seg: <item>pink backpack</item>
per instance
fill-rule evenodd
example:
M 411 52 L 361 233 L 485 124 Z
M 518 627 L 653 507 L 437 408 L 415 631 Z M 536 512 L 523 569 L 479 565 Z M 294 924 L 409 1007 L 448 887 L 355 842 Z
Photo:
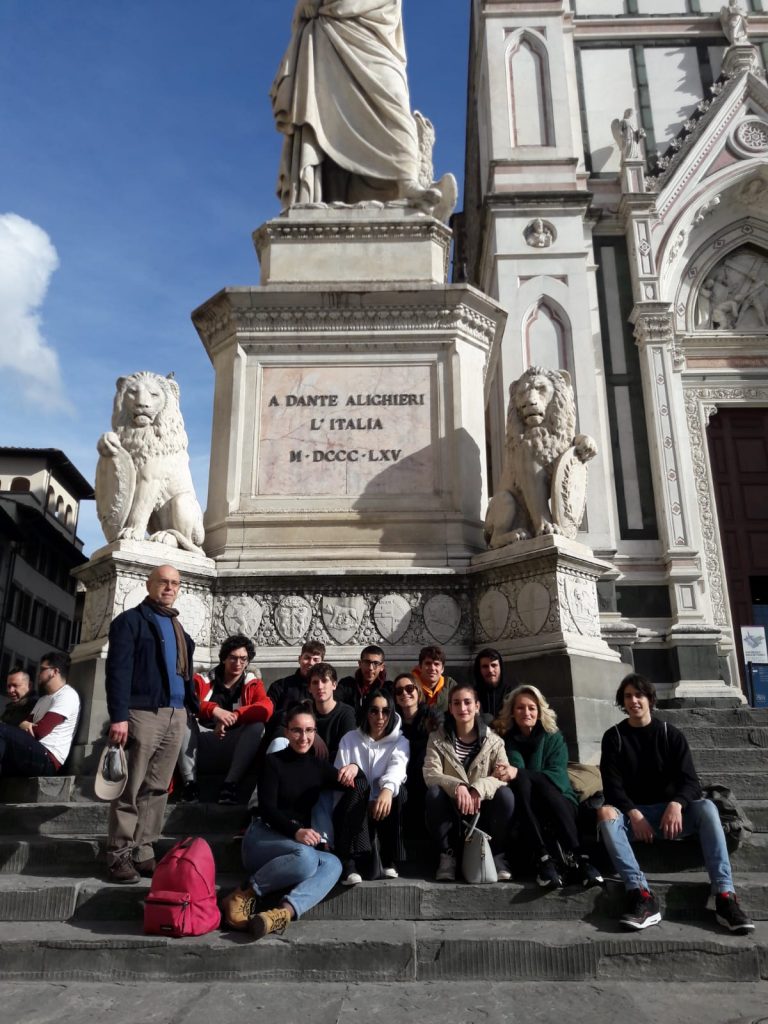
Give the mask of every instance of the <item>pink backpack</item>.
M 157 864 L 144 908 L 144 933 L 176 937 L 205 934 L 219 927 L 221 916 L 217 903 L 215 880 L 215 865 L 212 851 L 208 843 L 202 838 L 187 837 L 172 848 Z

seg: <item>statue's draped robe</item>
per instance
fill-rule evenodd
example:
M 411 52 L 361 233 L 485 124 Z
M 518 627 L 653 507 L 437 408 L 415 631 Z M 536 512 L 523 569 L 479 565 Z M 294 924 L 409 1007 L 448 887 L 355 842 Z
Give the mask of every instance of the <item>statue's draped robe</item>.
M 278 71 L 271 94 L 277 128 L 286 135 L 277 190 L 284 206 L 338 198 L 323 187 L 323 161 L 328 158 L 343 171 L 376 187 L 418 178 L 418 142 L 416 125 L 410 110 L 400 0 L 328 0 L 319 7 L 319 17 L 307 20 L 295 15 L 291 42 Z M 382 194 L 382 198 L 395 198 L 396 190 L 390 195 Z

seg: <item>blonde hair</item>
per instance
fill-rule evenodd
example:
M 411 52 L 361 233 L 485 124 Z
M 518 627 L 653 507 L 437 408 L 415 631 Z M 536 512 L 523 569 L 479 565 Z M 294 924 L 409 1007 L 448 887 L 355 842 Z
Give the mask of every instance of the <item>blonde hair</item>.
M 510 692 L 504 701 L 498 717 L 492 723 L 492 728 L 503 737 L 510 731 L 513 721 L 513 712 L 516 699 L 523 694 L 530 697 L 536 702 L 538 709 L 538 718 L 545 732 L 554 733 L 558 731 L 556 713 L 551 707 L 541 691 L 535 686 L 526 684 L 519 686 Z

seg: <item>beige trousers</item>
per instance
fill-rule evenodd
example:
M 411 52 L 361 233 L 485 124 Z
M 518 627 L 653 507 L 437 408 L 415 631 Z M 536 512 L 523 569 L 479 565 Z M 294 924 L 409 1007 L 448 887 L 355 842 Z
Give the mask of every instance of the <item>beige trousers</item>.
M 186 709 L 161 708 L 154 710 L 129 710 L 127 751 L 128 777 L 124 793 L 110 804 L 107 849 L 107 863 L 111 866 L 127 856 L 138 862 L 152 858 L 154 854 L 153 844 L 161 835 L 170 783 L 186 729 Z

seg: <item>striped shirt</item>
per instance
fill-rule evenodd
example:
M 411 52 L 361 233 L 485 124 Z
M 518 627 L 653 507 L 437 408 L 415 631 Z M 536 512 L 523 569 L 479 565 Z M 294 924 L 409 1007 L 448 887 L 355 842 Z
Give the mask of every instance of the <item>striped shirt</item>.
M 478 736 L 469 743 L 462 741 L 454 732 L 453 741 L 454 750 L 458 759 L 466 769 L 479 751 L 480 747 L 480 741 Z

